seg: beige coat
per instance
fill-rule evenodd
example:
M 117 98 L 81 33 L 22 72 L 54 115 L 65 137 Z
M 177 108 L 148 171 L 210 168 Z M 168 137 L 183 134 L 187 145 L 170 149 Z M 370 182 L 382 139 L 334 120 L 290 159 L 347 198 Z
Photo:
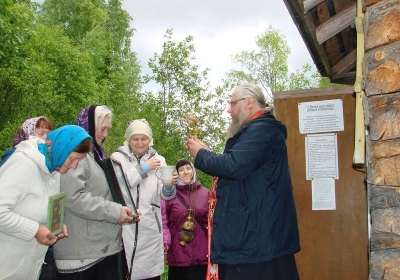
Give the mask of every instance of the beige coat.
M 164 157 L 158 155 L 154 149 L 150 148 L 148 152 L 142 157 L 140 161 L 131 153 L 127 143 L 125 145 L 120 147 L 111 157 L 121 163 L 131 189 L 131 193 L 135 203 L 136 203 L 139 192 L 139 204 L 137 207 L 141 212 L 140 220 L 138 224 L 138 240 L 137 247 L 133 263 L 132 275 L 131 279 L 142 279 L 155 277 L 163 274 L 164 270 L 163 238 L 162 231 L 162 220 L 160 206 L 160 200 L 162 193 L 162 182 L 156 175 L 155 170 L 145 174 L 139 163 L 144 162 L 151 156 L 158 157 L 161 161 L 161 165 L 166 165 Z M 123 226 L 123 238 L 129 268 L 132 254 L 135 237 L 135 224 L 127 224 Z

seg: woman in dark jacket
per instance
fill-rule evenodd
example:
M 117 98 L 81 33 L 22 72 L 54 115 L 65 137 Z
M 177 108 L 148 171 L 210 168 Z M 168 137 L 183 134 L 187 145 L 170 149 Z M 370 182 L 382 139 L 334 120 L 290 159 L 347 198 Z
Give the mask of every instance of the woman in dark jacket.
M 177 193 L 175 198 L 165 202 L 165 214 L 162 221 L 167 223 L 167 230 L 164 230 L 164 245 L 167 255 L 167 259 L 169 267 L 168 278 L 170 280 L 178 279 L 181 280 L 204 280 L 206 275 L 207 265 L 207 229 L 208 207 L 209 190 L 202 186 L 200 182 L 196 180 L 196 174 L 194 166 L 186 159 L 182 159 L 177 162 L 176 167 L 179 177 L 176 186 Z M 170 239 L 170 244 L 167 243 Z

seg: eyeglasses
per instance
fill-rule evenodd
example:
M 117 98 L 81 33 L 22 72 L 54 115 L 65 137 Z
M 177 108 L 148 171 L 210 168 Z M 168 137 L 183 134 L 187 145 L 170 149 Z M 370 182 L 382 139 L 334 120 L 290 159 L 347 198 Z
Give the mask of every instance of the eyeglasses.
M 235 106 L 238 102 L 243 100 L 247 98 L 248 97 L 243 97 L 245 98 L 242 98 L 235 100 L 229 102 L 230 106 L 231 107 Z

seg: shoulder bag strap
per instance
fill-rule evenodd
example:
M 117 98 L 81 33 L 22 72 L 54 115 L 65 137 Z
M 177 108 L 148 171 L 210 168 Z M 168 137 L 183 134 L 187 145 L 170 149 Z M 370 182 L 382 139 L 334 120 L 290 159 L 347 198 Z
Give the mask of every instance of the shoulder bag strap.
M 138 222 L 136 222 L 135 227 L 135 236 L 133 250 L 132 252 L 130 265 L 129 272 L 126 277 L 126 280 L 130 280 L 131 278 L 133 263 L 133 262 L 135 255 L 137 246 L 138 234 Z M 139 196 L 140 184 L 138 184 L 137 187 L 137 204 L 135 205 L 139 206 Z

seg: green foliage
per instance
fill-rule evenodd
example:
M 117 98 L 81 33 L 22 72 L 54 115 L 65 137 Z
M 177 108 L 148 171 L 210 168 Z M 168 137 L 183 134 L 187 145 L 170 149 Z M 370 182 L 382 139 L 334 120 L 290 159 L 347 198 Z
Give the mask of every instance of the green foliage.
M 221 136 L 227 123 L 226 118 L 221 117 L 227 97 L 223 91 L 210 91 L 207 77 L 209 69 L 200 71 L 195 63 L 193 39 L 190 35 L 180 42 L 172 41 L 173 29 L 167 29 L 162 53 L 156 54 L 150 59 L 148 64 L 153 74 L 145 77 L 146 83 L 152 80 L 160 85 L 161 89 L 155 93 L 147 93 L 146 97 L 141 99 L 141 112 L 152 124 L 153 131 L 160 144 L 157 148 L 158 152 L 164 156 L 169 164 L 173 164 L 181 158 L 190 158 L 184 146 L 187 136 L 187 127 L 194 127 L 184 119 L 188 113 L 199 119 L 199 132 L 198 137 L 208 145 L 213 150 L 221 146 Z M 198 177 L 205 186 L 211 185 L 211 177 L 199 172 Z
M 29 115 L 45 115 L 52 119 L 56 127 L 73 121 L 79 107 L 88 102 L 94 102 L 97 98 L 99 87 L 96 83 L 93 68 L 87 53 L 81 52 L 71 44 L 70 40 L 64 36 L 62 30 L 56 27 L 49 27 L 41 25 L 36 25 L 35 31 L 26 47 L 27 58 L 26 65 L 21 77 L 24 81 L 22 89 L 25 93 L 23 103 L 31 105 Z
M 4 143 L 0 149 L 0 155 L 1 155 L 7 150 L 13 147 L 13 138 L 18 129 L 21 124 L 19 123 L 14 123 L 7 121 L 8 122 L 4 123 L 4 130 L 3 128 L 0 134 L 0 143 Z M 11 139 L 10 136 L 10 135 L 12 135 Z M 0 159 L 1 161 L 1 157 Z
M 168 280 L 168 265 L 165 265 L 164 268 L 164 272 L 161 276 L 161 280 Z
M 319 84 L 318 88 L 335 87 L 343 86 L 344 85 L 340 84 L 331 83 L 329 78 L 327 77 L 321 77 L 320 81 L 319 79 Z
M 192 35 L 178 42 L 173 40 L 173 30 L 167 28 L 161 54 L 157 53 L 147 62 L 153 74 L 141 78 L 141 68 L 135 52 L 131 52 L 131 39 L 135 31 L 130 27 L 131 17 L 122 7 L 122 0 L 45 0 L 42 6 L 32 3 L 28 0 L 2 0 L 0 4 L 0 36 L 2 40 L 0 47 L 0 116 L 0 152 L 11 147 L 14 134 L 25 119 L 36 116 L 45 115 L 54 122 L 55 127 L 74 122 L 78 112 L 91 104 L 106 104 L 114 110 L 113 127 L 104 146 L 108 155 L 125 141 L 124 135 L 127 121 L 145 117 L 152 127 L 155 141 L 154 148 L 165 157 L 168 164 L 173 164 L 180 158 L 189 158 L 184 144 L 188 135 L 187 126 L 193 128 L 193 124 L 184 120 L 189 113 L 199 120 L 198 138 L 204 142 L 215 152 L 221 152 L 225 144 L 225 136 L 228 119 L 226 111 L 231 91 L 236 85 L 246 82 L 255 82 L 262 85 L 271 98 L 274 91 L 315 87 L 332 86 L 326 78 L 322 79 L 318 74 L 312 73 L 310 64 L 292 73 L 288 73 L 287 60 L 290 50 L 283 35 L 272 27 L 256 38 L 257 51 L 237 53 L 232 59 L 241 67 L 228 73 L 222 84 L 211 90 L 208 76 L 209 69 L 200 70 L 196 64 L 195 49 Z M 141 92 L 142 83 L 155 81 L 161 88 L 155 92 Z M 211 186 L 211 177 L 198 171 L 198 178 L 206 188 Z
M 285 83 L 287 79 L 288 73 L 287 58 L 291 51 L 283 35 L 278 31 L 269 26 L 269 28 L 262 34 L 256 38 L 257 51 L 244 51 L 234 56 L 232 61 L 240 65 L 241 70 L 231 70 L 228 74 L 228 78 L 235 81 L 239 84 L 247 82 L 252 82 L 259 83 L 264 88 L 268 95 L 269 99 L 272 99 L 272 93 L 276 91 L 280 91 L 285 89 Z
M 319 73 L 311 73 L 312 69 L 310 64 L 304 64 L 301 72 L 298 68 L 295 72 L 290 73 L 288 84 L 287 88 L 291 90 L 296 90 L 313 88 L 317 88 L 319 80 L 318 81 L 319 76 L 320 78 Z
M 40 15 L 40 21 L 44 24 L 50 26 L 58 26 L 63 29 L 65 36 L 69 37 L 73 42 L 73 44 L 79 46 L 87 35 L 99 26 L 103 26 L 108 14 L 104 9 L 102 0 L 70 0 L 66 1 L 62 0 L 45 0 L 42 6 L 42 12 Z
M 121 0 L 71 1 L 48 0 L 43 3 L 43 9 L 26 1 L 8 1 L 0 2 L 0 36 L 6 39 L 0 47 L 0 104 L 2 108 L 0 116 L 3 120 L 0 124 L 0 151 L 8 149 L 16 131 L 25 119 L 35 116 L 44 115 L 53 121 L 56 127 L 69 123 L 73 123 L 79 111 L 90 104 L 105 104 L 113 108 L 114 114 L 113 130 L 110 135 L 110 140 L 106 142 L 106 151 L 111 152 L 122 144 L 126 121 L 131 120 L 138 105 L 137 94 L 141 87 L 140 67 L 135 53 L 130 50 L 130 41 L 134 31 L 128 27 L 132 18 L 121 7 Z
M 34 18 L 33 14 L 29 6 L 29 1 L 15 1 L 9 0 L 0 2 L 0 36 L 1 40 L 0 49 L 0 107 L 1 105 L 0 116 L 3 122 L 0 122 L 0 131 L 8 124 L 7 120 L 15 118 L 19 115 L 16 113 L 22 109 L 21 102 L 23 95 L 20 78 L 22 69 L 25 67 L 25 61 L 26 55 L 24 49 L 24 45 L 30 37 L 32 32 L 31 28 Z
M 240 66 L 240 69 L 234 69 L 227 73 L 227 77 L 223 81 L 225 90 L 231 89 L 240 84 L 251 82 L 260 84 L 264 89 L 267 94 L 267 99 L 272 102 L 273 92 L 288 90 L 297 90 L 302 89 L 317 88 L 323 85 L 328 85 L 318 72 L 312 72 L 312 68 L 310 64 L 303 65 L 302 69 L 290 73 L 288 67 L 287 62 L 288 56 L 291 52 L 284 36 L 278 30 L 274 29 L 270 26 L 264 33 L 256 37 L 257 50 L 249 51 L 244 51 L 234 56 L 232 60 Z
M 326 77 L 322 77 L 318 72 L 312 72 L 312 67 L 308 63 L 302 66 L 302 71 L 298 70 L 294 72 L 290 73 L 289 80 L 288 80 L 286 88 L 290 90 L 310 89 L 313 88 L 320 88 L 336 86 L 341 86 L 339 85 L 330 83 L 330 79 Z

